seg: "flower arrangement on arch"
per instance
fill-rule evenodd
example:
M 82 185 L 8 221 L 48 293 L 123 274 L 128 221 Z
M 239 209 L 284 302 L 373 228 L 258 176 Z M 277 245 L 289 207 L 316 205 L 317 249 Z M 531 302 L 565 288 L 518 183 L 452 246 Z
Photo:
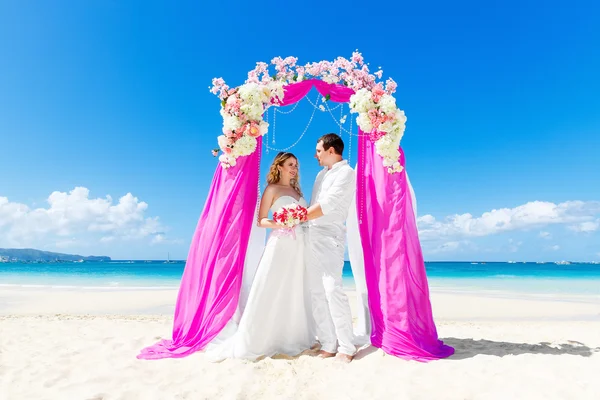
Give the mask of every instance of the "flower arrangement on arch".
M 284 95 L 284 86 L 295 82 L 317 78 L 329 83 L 341 84 L 353 89 L 355 93 L 350 99 L 350 112 L 359 114 L 356 121 L 363 132 L 369 136 L 389 173 L 401 172 L 399 147 L 405 128 L 406 118 L 403 111 L 397 107 L 393 96 L 398 85 L 390 77 L 385 83 L 381 82 L 383 72 L 380 68 L 376 73 L 371 73 L 361 54 L 356 50 L 350 60 L 339 56 L 334 62 L 322 61 L 301 66 L 297 64 L 297 57 L 275 58 L 271 61 L 276 73 L 269 75 L 269 63 L 258 62 L 255 69 L 248 73 L 248 78 L 243 85 L 231 89 L 222 78 L 214 78 L 210 91 L 221 99 L 221 114 L 223 118 L 223 134 L 218 137 L 219 148 L 212 150 L 213 156 L 218 156 L 220 151 L 219 161 L 224 168 L 235 166 L 237 158 L 252 154 L 256 149 L 257 143 L 256 138 L 265 134 L 269 125 L 263 119 L 263 113 L 270 107 L 280 105 Z

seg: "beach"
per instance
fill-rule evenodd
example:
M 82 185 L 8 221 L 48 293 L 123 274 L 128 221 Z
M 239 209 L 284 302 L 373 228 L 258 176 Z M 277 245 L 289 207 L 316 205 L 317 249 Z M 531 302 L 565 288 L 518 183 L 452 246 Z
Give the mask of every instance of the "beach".
M 345 364 L 332 359 L 322 360 L 306 354 L 297 358 L 281 357 L 269 358 L 256 362 L 229 360 L 219 363 L 209 363 L 200 352 L 186 358 L 151 361 L 135 359 L 140 349 L 162 338 L 170 338 L 176 290 L 94 290 L 2 287 L 0 291 L 0 399 L 355 399 L 597 399 L 600 391 L 597 373 L 600 369 L 600 305 L 596 296 L 582 296 L 580 300 L 515 296 L 493 296 L 475 293 L 432 290 L 431 300 L 440 339 L 457 349 L 455 355 L 447 359 L 426 363 L 402 360 L 371 347 L 362 348 L 353 363 Z M 347 292 L 354 306 L 354 291 Z

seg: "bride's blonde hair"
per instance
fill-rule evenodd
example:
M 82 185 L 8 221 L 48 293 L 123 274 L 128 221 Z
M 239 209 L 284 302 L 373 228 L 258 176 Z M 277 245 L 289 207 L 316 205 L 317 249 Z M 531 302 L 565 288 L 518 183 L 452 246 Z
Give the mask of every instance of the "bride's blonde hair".
M 302 192 L 299 183 L 300 176 L 299 171 L 299 163 L 297 157 L 291 153 L 285 152 L 279 152 L 271 164 L 269 171 L 267 175 L 267 184 L 275 184 L 279 182 L 281 178 L 281 175 L 278 166 L 282 166 L 290 158 L 294 158 L 298 164 L 298 173 L 296 177 L 290 180 L 290 184 L 293 189 L 302 197 Z

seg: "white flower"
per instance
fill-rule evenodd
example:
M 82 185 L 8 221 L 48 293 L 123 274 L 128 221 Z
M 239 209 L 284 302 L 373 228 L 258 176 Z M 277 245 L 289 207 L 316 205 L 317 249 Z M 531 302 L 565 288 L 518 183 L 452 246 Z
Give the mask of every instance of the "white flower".
M 261 85 L 261 101 L 265 104 L 270 104 L 272 95 L 269 87 L 265 85 Z
M 222 154 L 224 155 L 219 156 L 219 160 L 223 168 L 228 168 L 236 165 L 236 161 L 235 158 Z
M 394 122 L 392 121 L 387 121 L 379 126 L 378 130 L 382 132 L 389 132 L 393 129 L 394 125 Z
M 350 104 L 351 112 L 360 113 L 365 113 L 376 106 L 371 99 L 371 93 L 368 89 L 363 88 L 350 97 Z
M 238 117 L 230 115 L 226 115 L 225 117 L 224 115 L 224 128 L 229 131 L 234 131 L 240 128 L 242 124 Z
M 356 122 L 363 132 L 368 133 L 370 133 L 373 129 L 369 116 L 365 113 L 361 113 L 357 118 Z
M 381 111 L 382 111 L 386 114 L 391 115 L 396 111 L 396 105 L 394 97 L 390 96 L 391 95 L 384 94 L 381 98 L 378 104 Z
M 405 124 L 407 120 L 404 111 L 400 110 L 401 109 L 396 109 L 396 114 L 395 119 L 403 124 Z
M 217 137 L 218 141 L 218 144 L 219 146 L 222 150 L 226 148 L 227 146 L 227 138 L 225 135 L 221 135 Z
M 269 124 L 267 122 L 263 121 L 262 120 L 259 124 L 260 134 L 261 136 L 267 133 L 268 131 Z
M 258 120 L 262 119 L 263 110 L 263 106 L 262 102 L 246 102 L 241 105 L 240 110 L 251 120 Z
M 244 135 L 236 141 L 233 148 L 232 154 L 235 158 L 252 154 L 255 150 L 257 145 L 256 139 L 248 135 Z
M 340 80 L 339 79 L 338 77 L 333 75 L 328 74 L 322 76 L 322 81 L 332 84 L 332 83 L 336 83 Z
M 284 92 L 283 87 L 284 87 L 284 83 L 279 81 L 270 81 L 268 85 L 269 88 L 271 93 L 271 99 L 278 99 L 279 101 L 283 100 L 284 96 Z
M 239 87 L 238 93 L 241 99 L 245 102 L 252 102 L 261 99 L 262 90 L 258 84 L 254 83 L 247 83 Z
M 320 110 L 324 112 L 325 111 L 325 107 L 322 105 L 320 105 L 318 106 L 319 110 Z

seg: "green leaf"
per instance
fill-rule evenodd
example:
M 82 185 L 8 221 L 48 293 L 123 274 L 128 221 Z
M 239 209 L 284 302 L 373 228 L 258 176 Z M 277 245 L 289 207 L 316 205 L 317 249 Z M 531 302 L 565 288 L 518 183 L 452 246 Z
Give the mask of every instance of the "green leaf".
M 226 104 L 226 101 L 224 100 L 221 101 L 221 106 L 224 108 Z
M 330 94 L 328 94 L 325 96 L 325 100 L 328 101 L 329 101 L 331 97 Z

